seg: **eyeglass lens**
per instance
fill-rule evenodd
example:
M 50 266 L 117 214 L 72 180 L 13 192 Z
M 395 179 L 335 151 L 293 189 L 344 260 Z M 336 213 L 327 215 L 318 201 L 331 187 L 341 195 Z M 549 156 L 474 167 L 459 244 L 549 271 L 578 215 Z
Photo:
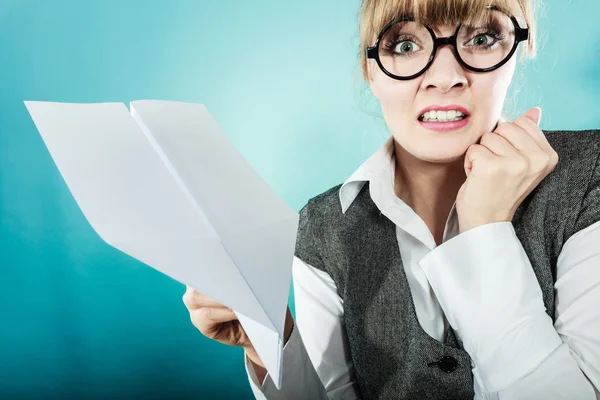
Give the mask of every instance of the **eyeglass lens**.
M 469 66 L 482 69 L 494 67 L 508 57 L 515 43 L 516 37 L 514 24 L 509 16 L 497 10 L 489 10 L 479 23 L 469 25 L 463 24 L 458 31 L 456 45 L 459 57 Z M 401 77 L 407 77 L 418 73 L 426 67 L 432 54 L 434 46 L 433 38 L 425 26 L 414 21 L 400 21 L 391 26 L 380 40 L 379 49 L 379 58 L 384 68 L 392 74 Z

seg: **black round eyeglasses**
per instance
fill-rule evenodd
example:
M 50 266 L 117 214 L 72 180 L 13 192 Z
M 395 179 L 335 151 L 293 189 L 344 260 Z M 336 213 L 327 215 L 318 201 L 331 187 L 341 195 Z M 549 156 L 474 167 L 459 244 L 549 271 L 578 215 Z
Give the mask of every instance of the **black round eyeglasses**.
M 422 75 L 432 64 L 438 49 L 445 45 L 451 45 L 457 61 L 464 67 L 475 72 L 488 72 L 499 68 L 507 62 L 515 52 L 520 42 L 529 39 L 529 28 L 521 28 L 514 16 L 510 16 L 492 6 L 487 6 L 486 13 L 479 23 L 471 24 L 460 24 L 454 34 L 449 37 L 438 38 L 431 27 L 417 22 L 411 17 L 399 18 L 386 25 L 380 33 L 374 46 L 367 48 L 366 53 L 368 59 L 374 59 L 385 74 L 397 80 L 410 80 Z

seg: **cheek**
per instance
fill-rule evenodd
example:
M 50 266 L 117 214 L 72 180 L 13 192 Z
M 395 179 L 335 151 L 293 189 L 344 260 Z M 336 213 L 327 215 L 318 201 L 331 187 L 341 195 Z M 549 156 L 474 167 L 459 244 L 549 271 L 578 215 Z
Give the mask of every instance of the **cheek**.
M 514 74 L 514 70 L 515 66 L 514 62 L 509 62 L 499 69 L 486 74 L 478 75 L 474 81 L 472 92 L 476 98 L 476 104 L 487 104 L 488 109 L 496 116 L 495 113 L 499 115 L 503 107 L 506 95 Z
M 401 81 L 390 78 L 381 71 L 373 73 L 373 80 L 371 83 L 371 88 L 375 96 L 379 101 L 383 114 L 387 117 L 391 117 L 395 119 L 402 118 L 404 114 L 411 115 L 413 111 L 412 107 L 406 105 L 412 105 L 414 101 L 419 85 L 418 80 L 408 81 Z

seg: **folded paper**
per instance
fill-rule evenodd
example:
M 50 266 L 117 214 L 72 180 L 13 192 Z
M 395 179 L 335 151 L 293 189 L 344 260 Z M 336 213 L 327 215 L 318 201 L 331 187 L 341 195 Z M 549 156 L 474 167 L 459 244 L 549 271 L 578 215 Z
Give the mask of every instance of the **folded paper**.
M 281 387 L 283 334 L 299 214 L 287 205 L 268 185 L 237 150 L 202 104 L 151 100 L 131 101 L 130 110 L 122 103 L 84 104 L 26 101 L 25 105 L 67 186 L 88 222 L 105 242 L 153 268 L 233 309 L 277 387 Z

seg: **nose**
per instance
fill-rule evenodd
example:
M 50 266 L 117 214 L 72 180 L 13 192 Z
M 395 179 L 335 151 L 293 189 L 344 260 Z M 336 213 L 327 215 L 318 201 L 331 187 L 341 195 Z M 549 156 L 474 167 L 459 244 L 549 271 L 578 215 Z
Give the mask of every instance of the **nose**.
M 447 45 L 438 48 L 438 49 L 432 64 L 425 73 L 421 85 L 423 89 L 429 90 L 436 89 L 443 93 L 445 93 L 453 89 L 463 89 L 467 84 L 467 80 L 464 69 L 457 60 L 453 51 L 452 46 Z

